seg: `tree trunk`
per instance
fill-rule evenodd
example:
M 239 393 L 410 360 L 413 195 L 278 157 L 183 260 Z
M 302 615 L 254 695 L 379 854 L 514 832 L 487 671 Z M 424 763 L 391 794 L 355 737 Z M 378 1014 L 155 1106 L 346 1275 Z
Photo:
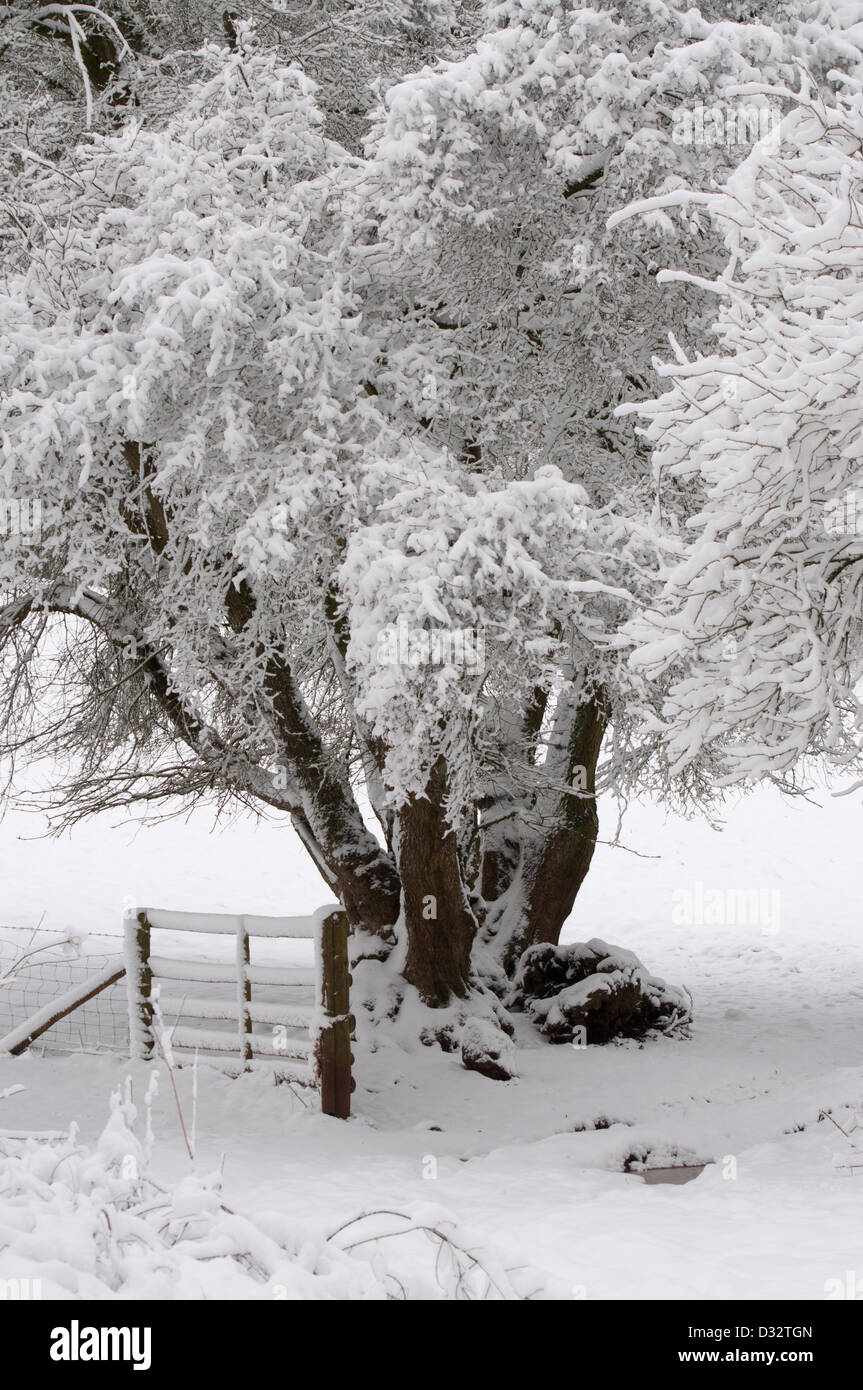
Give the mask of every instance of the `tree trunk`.
M 416 987 L 424 1001 L 434 1007 L 444 1006 L 454 997 L 465 997 L 470 987 L 471 950 L 477 927 L 461 877 L 456 836 L 447 826 L 444 815 L 445 775 L 442 762 L 438 763 L 431 776 L 424 797 L 410 799 L 397 818 L 397 850 L 402 889 L 402 915 L 407 942 L 404 977 Z
M 274 797 L 275 772 L 233 757 L 229 746 L 184 702 L 157 647 L 136 635 L 136 665 L 173 732 L 219 776 L 267 804 L 289 810 L 302 841 L 332 891 L 338 895 L 355 930 L 369 934 L 370 946 L 381 959 L 396 944 L 404 948 L 403 975 L 430 1007 L 443 1007 L 468 995 L 482 973 L 485 986 L 503 984 L 502 970 L 511 975 L 525 949 L 536 942 L 556 942 L 591 863 L 598 829 L 594 776 L 609 712 L 601 694 L 581 705 L 574 696 L 559 705 L 546 763 L 536 773 L 542 784 L 529 799 L 491 785 L 480 799 L 482 820 L 469 813 L 456 829 L 446 821 L 448 771 L 442 757 L 433 768 L 423 795 L 411 798 L 396 814 L 391 848 L 381 846 L 365 825 L 344 764 L 331 756 L 287 664 L 277 656 L 266 663 L 261 701 L 280 745 L 279 773 L 284 771 L 288 790 Z M 60 586 L 46 598 L 21 597 L 0 611 L 0 638 L 46 611 L 70 614 L 90 623 L 122 652 L 138 628 L 135 616 L 94 590 L 72 595 Z M 254 601 L 242 585 L 227 594 L 228 619 L 240 634 L 254 615 Z M 480 922 L 482 951 L 472 960 Z
M 517 896 L 502 915 L 498 928 L 501 941 L 501 961 L 507 973 L 512 975 L 524 950 L 538 942 L 556 943 L 591 864 L 598 833 L 595 775 L 603 736 L 608 722 L 608 711 L 601 697 L 580 707 L 572 723 L 565 773 L 568 783 L 579 789 L 561 797 L 551 828 L 545 835 L 534 834 L 523 843 L 516 888 Z

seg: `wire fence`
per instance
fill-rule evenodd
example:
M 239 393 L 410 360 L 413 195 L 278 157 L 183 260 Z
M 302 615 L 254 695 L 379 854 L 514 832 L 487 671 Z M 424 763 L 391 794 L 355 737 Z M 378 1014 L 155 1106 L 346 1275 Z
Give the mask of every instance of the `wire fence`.
M 0 925 L 0 1040 L 68 992 L 94 978 L 123 953 L 122 936 L 88 932 L 85 941 L 45 929 Z M 127 986 L 123 978 L 48 1028 L 31 1046 L 32 1052 L 53 1055 L 73 1052 L 129 1054 L 130 1042 Z M 166 1003 L 165 1022 L 169 1031 L 177 1025 L 194 1026 L 200 1015 L 194 1007 L 201 995 L 211 1000 L 224 999 L 228 1015 L 236 1012 L 236 984 L 188 980 L 170 985 L 167 991 L 173 998 Z M 314 964 L 310 942 L 267 942 L 271 964 L 305 966 Z M 252 1026 L 255 1045 L 262 1053 L 272 1052 L 271 1063 L 279 1065 L 286 1029 L 256 1023 Z M 283 1003 L 283 988 L 255 982 L 255 999 L 261 1005 Z M 237 1023 L 235 1018 L 211 1018 L 206 1025 L 213 1034 L 237 1035 Z M 233 943 L 210 957 L 212 962 L 235 968 Z M 295 992 L 296 1003 L 313 1004 L 314 990 Z M 212 1058 L 230 1066 L 230 1060 L 212 1052 Z M 203 1046 L 202 1055 L 208 1058 L 212 1051 Z M 97 942 L 104 942 L 104 950 L 93 949 Z
M 122 944 L 120 938 L 104 937 L 114 943 L 114 949 L 96 952 L 81 949 L 72 938 L 44 930 L 1 926 L 0 931 L 0 1039 L 26 1022 L 39 1010 L 98 973 L 120 954 Z M 56 1023 L 33 1044 L 34 1051 L 47 1053 L 90 1052 L 129 1052 L 129 1029 L 126 987 L 122 979 Z

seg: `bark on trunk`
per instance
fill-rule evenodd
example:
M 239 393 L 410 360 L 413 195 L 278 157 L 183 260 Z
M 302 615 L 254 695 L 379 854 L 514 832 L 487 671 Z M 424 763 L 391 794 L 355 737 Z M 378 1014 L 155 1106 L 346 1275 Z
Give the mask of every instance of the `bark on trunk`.
M 425 797 L 412 799 L 398 815 L 397 848 L 402 890 L 402 911 L 407 940 L 405 978 L 416 987 L 424 1001 L 434 1007 L 444 1006 L 454 997 L 464 997 L 469 990 L 471 950 L 477 925 L 469 906 L 460 871 L 456 835 L 449 830 L 444 817 L 445 773 L 441 762 L 432 773 Z
M 263 690 L 279 731 L 285 765 L 301 796 L 304 814 L 312 835 L 331 874 L 351 924 L 391 942 L 399 905 L 399 881 L 392 860 L 367 830 L 343 769 L 335 770 L 329 764 L 324 745 L 287 663 L 273 656 L 266 665 Z M 255 598 L 247 583 L 231 586 L 225 598 L 228 620 L 235 631 L 242 632 L 255 616 Z
M 520 924 L 507 943 L 503 961 L 507 973 L 512 973 L 523 951 L 533 944 L 543 942 L 557 943 L 562 929 L 590 866 L 596 843 L 599 825 L 595 791 L 595 774 L 603 736 L 608 723 L 608 714 L 603 702 L 598 700 L 582 706 L 575 719 L 571 736 L 568 780 L 572 785 L 579 769 L 583 769 L 583 790 L 581 795 L 571 794 L 562 798 L 555 826 L 548 834 L 525 845 L 521 874 L 521 896 L 523 911 Z

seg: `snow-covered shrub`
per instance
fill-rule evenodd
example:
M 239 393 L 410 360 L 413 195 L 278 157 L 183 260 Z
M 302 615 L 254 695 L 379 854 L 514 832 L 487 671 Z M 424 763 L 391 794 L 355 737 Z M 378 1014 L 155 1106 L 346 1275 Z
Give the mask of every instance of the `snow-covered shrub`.
M 43 1297 L 62 1299 L 397 1299 L 510 1300 L 553 1295 L 543 1276 L 528 1268 L 509 1269 L 504 1261 L 439 1207 L 413 1203 L 408 1211 L 362 1212 L 330 1233 L 315 1229 L 300 1215 L 270 1212 L 245 1215 L 225 1202 L 221 1173 L 190 1172 L 168 1185 L 154 1177 L 148 1091 L 143 1138 L 139 1134 L 130 1081 L 112 1097 L 110 1119 L 94 1148 L 80 1144 L 74 1125 L 66 1137 L 0 1138 L 0 1279 L 40 1279 Z
M 691 998 L 686 991 L 649 974 L 635 955 L 595 938 L 588 942 L 554 946 L 549 943 L 537 944 L 523 953 L 510 1003 L 523 1009 L 534 1024 L 554 1042 L 605 1043 L 615 1037 L 639 1038 L 652 1029 L 667 1031 L 691 1020 Z
M 136 1111 L 129 1085 L 112 1097 L 110 1121 L 93 1149 L 79 1143 L 74 1125 L 65 1140 L 42 1142 L 37 1138 L 0 1140 L 0 1276 L 40 1277 L 45 1297 L 88 1299 L 133 1298 L 147 1299 L 285 1297 L 308 1298 L 344 1297 L 373 1298 L 386 1296 L 370 1270 L 321 1242 L 312 1250 L 300 1231 L 290 1231 L 275 1218 L 265 1226 L 234 1211 L 223 1202 L 219 1175 L 188 1174 L 170 1189 L 155 1180 L 150 1171 L 149 1144 L 135 1133 Z

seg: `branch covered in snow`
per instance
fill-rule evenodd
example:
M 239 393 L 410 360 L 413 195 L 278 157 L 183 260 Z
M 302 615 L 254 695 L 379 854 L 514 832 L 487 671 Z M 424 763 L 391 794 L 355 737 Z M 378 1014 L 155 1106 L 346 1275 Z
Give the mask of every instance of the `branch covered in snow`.
M 759 145 L 710 202 L 710 213 L 725 236 L 730 258 L 715 286 L 723 301 L 715 328 L 717 349 L 657 366 L 670 387 L 662 397 L 637 407 L 646 420 L 659 486 L 696 482 L 702 505 L 687 520 L 684 554 L 667 571 L 664 591 L 654 610 L 635 616 L 628 630 L 636 645 L 632 666 L 653 678 L 672 678 L 661 718 L 675 767 L 684 767 L 711 745 L 719 751 L 727 780 L 786 775 L 807 754 L 824 754 L 842 765 L 859 766 L 863 711 L 856 690 L 863 671 L 863 504 L 860 319 L 863 242 L 860 207 L 863 190 L 863 85 L 848 79 L 836 97 L 804 91 L 781 126 L 780 140 Z

